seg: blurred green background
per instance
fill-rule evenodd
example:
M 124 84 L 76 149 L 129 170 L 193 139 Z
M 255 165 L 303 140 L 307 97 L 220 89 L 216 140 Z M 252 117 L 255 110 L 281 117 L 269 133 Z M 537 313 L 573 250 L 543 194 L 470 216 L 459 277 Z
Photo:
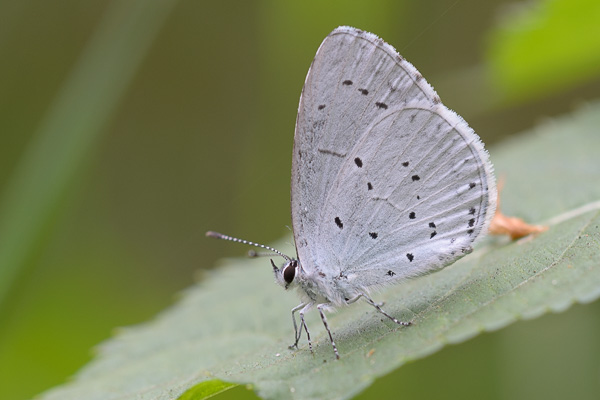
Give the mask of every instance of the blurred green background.
M 351 25 L 380 35 L 414 65 L 438 91 L 445 104 L 463 116 L 493 151 L 493 144 L 534 125 L 543 118 L 567 113 L 583 102 L 600 97 L 600 4 L 597 0 L 553 1 L 408 0 L 346 1 L 210 1 L 1 0 L 0 13 L 0 399 L 26 399 L 67 379 L 93 356 L 93 346 L 110 337 L 115 328 L 145 321 L 173 302 L 177 292 L 191 284 L 200 269 L 214 266 L 220 257 L 244 254 L 247 249 L 204 238 L 204 231 L 212 229 L 266 244 L 289 233 L 289 183 L 294 125 L 299 96 L 308 67 L 322 39 L 338 25 Z M 486 334 L 404 367 L 381 380 L 361 396 L 365 398 L 545 398 L 598 398 L 600 391 L 600 340 L 592 334 L 600 331 L 600 306 L 597 302 Z M 225 396 L 253 396 L 240 387 Z

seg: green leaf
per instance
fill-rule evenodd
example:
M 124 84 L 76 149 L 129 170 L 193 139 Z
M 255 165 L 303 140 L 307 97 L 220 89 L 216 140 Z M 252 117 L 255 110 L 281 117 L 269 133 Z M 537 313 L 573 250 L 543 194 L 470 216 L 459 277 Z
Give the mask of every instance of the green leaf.
M 199 383 L 189 389 L 182 395 L 177 400 L 202 400 L 210 398 L 220 393 L 237 386 L 236 384 L 229 383 L 218 380 L 207 380 Z
M 600 104 L 594 104 L 570 116 L 544 124 L 534 131 L 493 148 L 491 152 L 497 171 L 507 178 L 502 197 L 503 212 L 537 222 L 550 221 L 548 232 L 516 242 L 491 237 L 468 256 L 439 272 L 392 287 L 374 295 L 375 299 L 386 301 L 385 309 L 395 316 L 415 322 L 413 326 L 399 328 L 362 302 L 328 315 L 342 359 L 336 361 L 320 320 L 314 312 L 307 316 L 315 347 L 312 355 L 304 340 L 298 352 L 286 349 L 294 337 L 289 310 L 298 303 L 293 293 L 287 293 L 272 282 L 271 269 L 267 260 L 229 259 L 217 270 L 206 274 L 202 282 L 186 291 L 178 303 L 147 324 L 123 330 L 100 347 L 98 357 L 80 372 L 74 381 L 44 394 L 41 399 L 172 399 L 201 382 L 211 382 L 201 394 L 187 393 L 185 398 L 206 398 L 215 379 L 227 382 L 250 383 L 259 395 L 266 398 L 348 398 L 370 385 L 374 380 L 409 361 L 427 356 L 447 344 L 464 341 L 484 331 L 496 330 L 520 319 L 534 318 L 549 311 L 563 311 L 575 302 L 591 302 L 600 296 L 600 166 L 596 154 L 600 144 L 597 128 L 600 124 Z M 294 251 L 290 244 L 278 243 L 277 247 L 289 253 Z M 215 385 L 215 392 L 224 389 Z
M 520 3 L 511 13 L 507 13 L 499 26 L 492 31 L 488 52 L 493 80 L 496 84 L 496 88 L 503 93 L 506 99 L 521 100 L 536 98 L 574 86 L 600 75 L 600 3 L 596 0 L 542 0 L 535 2 Z

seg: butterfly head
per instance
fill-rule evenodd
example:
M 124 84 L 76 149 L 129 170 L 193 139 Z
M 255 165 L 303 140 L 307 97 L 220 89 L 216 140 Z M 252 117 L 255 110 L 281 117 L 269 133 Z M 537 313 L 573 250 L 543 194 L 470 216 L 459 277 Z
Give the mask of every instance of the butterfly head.
M 299 264 L 297 260 L 293 259 L 287 260 L 285 264 L 280 268 L 278 268 L 271 258 L 271 262 L 277 283 L 286 289 L 287 289 L 294 283 L 294 279 L 297 275 L 299 271 Z
M 212 231 L 208 231 L 205 236 L 246 244 L 271 251 L 273 253 L 258 253 L 254 251 L 249 252 L 248 256 L 255 257 L 269 255 L 274 255 L 283 257 L 287 262 L 279 269 L 271 258 L 271 262 L 277 283 L 287 289 L 294 283 L 298 281 L 298 276 L 302 271 L 298 260 L 292 258 L 284 254 L 278 250 L 268 246 L 233 237 Z

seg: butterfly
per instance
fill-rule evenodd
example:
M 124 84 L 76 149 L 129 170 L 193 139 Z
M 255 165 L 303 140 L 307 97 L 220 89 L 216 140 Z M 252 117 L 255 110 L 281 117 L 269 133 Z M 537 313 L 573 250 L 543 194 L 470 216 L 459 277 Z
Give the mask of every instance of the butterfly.
M 337 359 L 339 353 L 324 312 L 362 299 L 398 325 L 411 325 L 386 313 L 370 296 L 371 290 L 441 269 L 470 252 L 475 241 L 485 234 L 495 211 L 497 194 L 493 169 L 482 141 L 462 118 L 442 104 L 440 98 L 415 67 L 398 54 L 394 48 L 375 35 L 352 27 L 342 26 L 331 32 L 322 42 L 310 67 L 301 95 L 297 118 L 292 159 L 291 196 L 291 211 L 297 258 L 287 256 L 273 248 L 210 231 L 207 236 L 258 246 L 274 252 L 286 260 L 281 269 L 271 260 L 276 281 L 286 289 L 297 288 L 302 302 L 291 310 L 295 336 L 291 348 L 297 348 L 304 330 L 312 352 L 310 333 L 303 315 L 314 306 L 318 310 Z

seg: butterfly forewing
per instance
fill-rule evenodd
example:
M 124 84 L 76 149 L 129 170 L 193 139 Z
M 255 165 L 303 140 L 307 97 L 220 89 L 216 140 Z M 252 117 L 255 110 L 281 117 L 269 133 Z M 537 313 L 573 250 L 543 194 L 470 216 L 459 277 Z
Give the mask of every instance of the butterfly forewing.
M 292 217 L 299 260 L 307 271 L 324 271 L 332 275 L 351 275 L 357 285 L 366 287 L 416 275 L 442 267 L 464 254 L 486 225 L 493 214 L 496 194 L 491 165 L 479 139 L 460 117 L 442 105 L 434 91 L 411 64 L 402 59 L 393 48 L 374 35 L 351 28 L 341 27 L 332 32 L 322 43 L 309 71 L 300 101 L 294 145 L 292 180 Z
M 391 46 L 372 34 L 348 27 L 340 27 L 333 31 L 322 43 L 307 75 L 299 106 L 294 145 L 291 189 L 292 201 L 292 217 L 298 254 L 305 268 L 311 268 L 311 257 L 308 252 L 314 249 L 314 240 L 317 228 L 320 223 L 326 193 L 358 138 L 363 135 L 368 126 L 385 110 L 409 99 L 436 101 L 437 95 L 411 64 L 402 59 Z

